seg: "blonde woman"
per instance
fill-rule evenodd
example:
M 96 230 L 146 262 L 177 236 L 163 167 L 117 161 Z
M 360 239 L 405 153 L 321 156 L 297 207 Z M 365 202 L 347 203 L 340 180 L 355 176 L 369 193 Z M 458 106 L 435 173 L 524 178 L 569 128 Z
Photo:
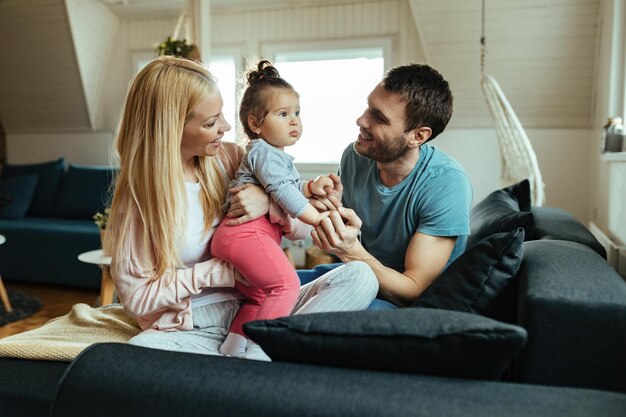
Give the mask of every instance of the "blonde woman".
M 160 57 L 148 64 L 135 78 L 130 87 L 115 141 L 115 149 L 119 167 L 108 226 L 105 247 L 112 255 L 111 272 L 119 298 L 127 313 L 136 318 L 144 331 L 128 343 L 155 348 L 216 355 L 244 298 L 234 287 L 236 280 L 245 284 L 245 278 L 229 264 L 209 255 L 210 240 L 221 219 L 221 207 L 225 200 L 227 186 L 240 162 L 243 152 L 234 144 L 221 142 L 222 135 L 231 128 L 222 114 L 222 99 L 213 77 L 204 67 L 191 61 L 172 57 Z M 377 294 L 378 283 L 371 269 L 363 262 L 351 262 L 301 288 L 293 314 L 365 309 Z M 232 217 L 231 224 L 240 224 L 268 214 L 270 200 L 260 187 L 247 185 L 230 191 L 234 194 L 227 217 Z M 250 341 L 245 358 L 268 360 L 257 345 Z

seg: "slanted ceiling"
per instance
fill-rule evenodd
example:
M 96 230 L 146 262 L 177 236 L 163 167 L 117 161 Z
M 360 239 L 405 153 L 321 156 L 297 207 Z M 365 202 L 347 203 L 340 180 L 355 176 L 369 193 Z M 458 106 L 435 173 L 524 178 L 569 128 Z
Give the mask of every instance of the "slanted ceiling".
M 0 62 L 0 118 L 7 133 L 35 132 L 76 131 L 92 130 L 96 128 L 101 93 L 107 65 L 106 59 L 113 44 L 112 40 L 116 31 L 116 19 L 106 6 L 91 0 L 31 0 L 27 1 L 0 1 L 0 48 L 3 52 Z
M 112 47 L 128 48 L 134 39 L 117 44 L 115 37 L 123 23 L 103 2 L 93 0 L 0 0 L 0 47 L 3 52 L 0 62 L 0 117 L 7 133 L 97 130 L 107 126 L 105 121 L 111 119 L 102 103 Z M 588 128 L 592 125 L 595 68 L 597 57 L 599 15 L 601 0 L 486 0 L 487 71 L 498 80 L 525 127 Z M 455 111 L 450 127 L 488 127 L 493 126 L 480 89 L 480 44 L 481 0 L 400 0 L 407 2 L 413 15 L 419 46 L 414 55 L 418 61 L 424 53 L 429 62 L 443 73 L 450 82 L 455 96 Z M 347 20 L 342 24 L 341 38 L 357 37 L 372 23 Z M 214 0 L 216 8 L 213 18 L 221 17 L 219 7 L 247 7 L 250 1 Z M 380 13 L 374 23 L 384 26 L 393 20 L 394 13 Z M 292 4 L 292 8 L 313 3 L 303 0 L 288 2 L 267 0 L 274 6 Z M 124 16 L 125 20 L 134 19 L 149 26 L 160 20 Z M 120 0 L 118 8 L 131 7 L 135 0 Z M 165 4 L 162 0 L 140 1 L 155 7 Z M 371 5 L 393 3 L 368 0 Z M 276 20 L 272 25 L 285 25 L 284 21 Z M 414 36 L 412 30 L 403 34 Z
M 28 1 L 7 1 L 0 3 L 0 49 L 2 53 L 0 64 L 0 117 L 7 133 L 23 131 L 85 130 L 91 127 L 73 41 L 64 0 L 30 0 Z
M 587 128 L 592 125 L 594 82 L 598 49 L 599 19 L 601 0 L 486 0 L 485 31 L 487 44 L 486 71 L 497 79 L 524 126 L 540 128 Z M 429 62 L 445 74 L 455 95 L 455 114 L 451 123 L 456 127 L 486 127 L 492 125 L 486 106 L 476 105 L 484 101 L 479 83 L 480 73 L 481 0 L 410 0 L 416 22 Z

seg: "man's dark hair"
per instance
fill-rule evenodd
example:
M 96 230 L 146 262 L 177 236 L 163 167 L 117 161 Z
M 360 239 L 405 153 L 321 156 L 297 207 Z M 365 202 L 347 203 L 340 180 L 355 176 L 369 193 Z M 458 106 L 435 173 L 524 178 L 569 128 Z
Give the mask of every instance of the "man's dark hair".
M 388 71 L 380 85 L 387 91 L 398 94 L 406 104 L 406 114 L 405 133 L 421 126 L 431 127 L 432 134 L 428 140 L 432 140 L 444 130 L 452 115 L 453 99 L 448 83 L 438 71 L 425 64 L 411 64 L 403 66 L 396 67 Z

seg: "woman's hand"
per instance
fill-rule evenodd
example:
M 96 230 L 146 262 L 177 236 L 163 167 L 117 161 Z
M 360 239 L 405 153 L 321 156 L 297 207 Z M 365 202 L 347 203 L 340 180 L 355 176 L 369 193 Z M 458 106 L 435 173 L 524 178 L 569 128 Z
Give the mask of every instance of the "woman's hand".
M 231 195 L 231 203 L 226 216 L 232 219 L 226 222 L 227 225 L 232 226 L 242 224 L 258 218 L 268 213 L 270 203 L 270 199 L 261 186 L 252 184 L 245 184 L 228 190 Z
M 320 212 L 339 209 L 342 205 L 341 203 L 343 188 L 339 175 L 332 173 L 327 176 L 333 183 L 332 190 L 328 189 L 326 191 L 326 196 L 315 195 L 309 199 L 309 203 L 315 207 Z

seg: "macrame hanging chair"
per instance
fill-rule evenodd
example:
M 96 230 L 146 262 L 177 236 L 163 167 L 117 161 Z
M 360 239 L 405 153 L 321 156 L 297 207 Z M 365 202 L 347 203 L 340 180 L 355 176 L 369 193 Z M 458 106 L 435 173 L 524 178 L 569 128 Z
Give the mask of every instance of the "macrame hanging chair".
M 501 181 L 503 188 L 526 179 L 530 182 L 532 205 L 541 206 L 545 203 L 544 185 L 536 156 L 529 139 L 513 109 L 495 78 L 485 72 L 484 63 L 486 45 L 484 32 L 485 24 L 485 0 L 482 0 L 481 68 L 481 85 L 495 128 L 500 150 L 502 171 L 501 176 Z

